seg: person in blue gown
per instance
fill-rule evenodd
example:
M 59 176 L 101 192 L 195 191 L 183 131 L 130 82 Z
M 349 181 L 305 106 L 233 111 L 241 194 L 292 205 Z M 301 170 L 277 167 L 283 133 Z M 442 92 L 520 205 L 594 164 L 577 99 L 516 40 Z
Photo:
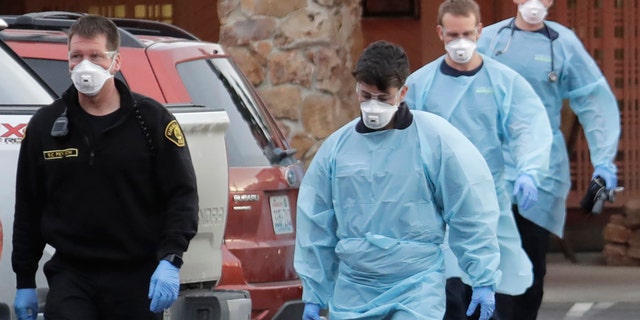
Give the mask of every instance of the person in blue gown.
M 410 72 L 408 59 L 402 47 L 383 41 L 378 41 L 368 46 L 360 56 L 353 74 L 357 82 L 356 93 L 360 104 L 361 116 L 348 123 L 329 136 L 316 153 L 300 186 L 297 204 L 297 229 L 294 265 L 303 285 L 304 320 L 318 320 L 321 309 L 328 309 L 330 320 L 353 319 L 442 319 L 445 311 L 445 278 L 443 244 L 448 225 L 450 247 L 473 284 L 473 296 L 469 310 L 481 309 L 482 320 L 489 319 L 495 306 L 494 291 L 500 277 L 500 253 L 495 231 L 500 213 L 492 175 L 481 154 L 462 133 L 441 117 L 421 111 L 410 111 L 403 100 L 408 90 L 405 81 Z
M 485 27 L 478 43 L 478 50 L 508 66 L 526 78 L 543 101 L 553 131 L 553 142 L 549 168 L 540 179 L 538 202 L 530 208 L 524 208 L 514 203 L 514 214 L 523 239 L 523 245 L 533 264 L 534 270 L 534 283 L 525 294 L 518 296 L 514 308 L 514 319 L 522 320 L 535 319 L 543 297 L 543 281 L 546 270 L 546 255 L 550 233 L 562 237 L 565 223 L 567 195 L 570 189 L 570 174 L 568 154 L 561 128 L 561 112 L 564 99 L 568 100 L 571 110 L 576 114 L 585 134 L 594 171 L 592 177 L 600 176 L 605 180 L 607 189 L 614 189 L 617 185 L 615 160 L 620 133 L 620 115 L 616 100 L 606 80 L 596 64 L 573 31 L 558 23 L 544 20 L 554 0 L 513 0 L 518 7 L 516 16 Z M 517 176 L 517 170 L 513 162 L 507 162 L 506 180 L 511 186 Z
M 473 0 L 446 0 L 439 6 L 437 32 L 447 53 L 409 75 L 407 82 L 409 88 L 405 101 L 411 109 L 427 111 L 442 116 L 463 133 L 478 149 L 486 161 L 493 175 L 501 213 L 497 231 L 501 252 L 501 262 L 502 280 L 498 286 L 496 315 L 510 313 L 511 295 L 521 295 L 532 283 L 533 279 L 531 262 L 522 248 L 522 243 L 511 208 L 511 195 L 517 197 L 523 206 L 528 207 L 536 202 L 540 175 L 548 168 L 552 138 L 551 129 L 542 102 L 528 82 L 519 74 L 498 62 L 476 52 L 476 43 L 482 32 L 479 5 Z M 465 312 L 471 290 L 466 277 L 451 254 L 447 256 L 447 271 L 448 278 L 446 320 L 467 319 Z M 516 183 L 508 188 L 505 179 L 505 155 L 515 163 Z

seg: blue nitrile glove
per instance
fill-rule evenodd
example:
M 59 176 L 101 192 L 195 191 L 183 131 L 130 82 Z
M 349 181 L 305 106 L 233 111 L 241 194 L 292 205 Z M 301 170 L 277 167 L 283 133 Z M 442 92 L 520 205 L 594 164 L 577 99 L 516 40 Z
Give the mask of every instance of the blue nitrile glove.
M 515 196 L 519 193 L 521 193 L 521 196 L 518 201 L 519 206 L 522 210 L 526 210 L 530 208 L 537 201 L 538 197 L 538 192 L 537 188 L 533 179 L 530 175 L 526 174 L 520 174 L 514 183 L 513 196 Z
M 177 299 L 180 284 L 179 277 L 179 269 L 169 262 L 165 260 L 161 260 L 153 274 L 151 279 L 148 297 L 151 299 L 150 310 L 155 313 L 161 312 L 165 309 L 169 308 L 173 302 Z
M 17 290 L 14 303 L 14 309 L 18 320 L 36 320 L 38 315 L 38 300 L 37 293 L 35 288 L 24 288 Z
M 479 320 L 489 320 L 493 314 L 495 309 L 495 295 L 494 291 L 491 287 L 487 286 L 477 287 L 473 288 L 472 298 L 466 313 L 467 316 L 471 316 L 475 311 L 479 304 L 481 308 Z
M 617 187 L 617 175 L 607 168 L 603 166 L 596 166 L 592 176 L 592 179 L 598 176 L 602 177 L 605 181 L 606 185 L 605 189 L 613 189 Z
M 305 303 L 305 305 L 302 320 L 320 320 L 320 316 L 319 314 L 320 310 L 320 306 L 317 304 L 309 303 Z

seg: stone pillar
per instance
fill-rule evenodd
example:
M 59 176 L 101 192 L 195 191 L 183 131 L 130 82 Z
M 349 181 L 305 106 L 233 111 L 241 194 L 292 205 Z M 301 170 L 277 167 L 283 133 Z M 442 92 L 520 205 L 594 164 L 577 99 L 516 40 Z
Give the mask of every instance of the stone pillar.
M 351 72 L 360 50 L 353 50 L 354 45 L 361 45 L 360 24 L 361 9 L 360 0 L 218 0 L 218 13 L 221 25 L 220 34 L 220 43 L 225 46 L 248 78 L 259 91 L 288 138 L 291 145 L 298 150 L 297 157 L 307 164 L 323 140 L 335 130 L 358 115 L 359 110 L 354 91 L 355 85 Z
M 605 227 L 603 232 L 605 243 L 603 254 L 608 265 L 640 266 L 640 199 L 632 199 L 625 203 L 623 214 L 616 214 L 611 216 L 609 222 Z

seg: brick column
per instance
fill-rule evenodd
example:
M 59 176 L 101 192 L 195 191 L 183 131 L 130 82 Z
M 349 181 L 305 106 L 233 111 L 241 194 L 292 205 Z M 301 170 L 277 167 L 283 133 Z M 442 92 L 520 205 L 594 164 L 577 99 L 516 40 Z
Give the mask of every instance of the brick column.
M 605 243 L 603 254 L 608 265 L 640 266 L 640 199 L 632 199 L 625 203 L 623 214 L 616 214 L 611 216 L 609 222 L 605 227 L 603 232 Z
M 294 148 L 298 149 L 298 158 L 308 164 L 320 144 L 329 134 L 358 115 L 359 110 L 354 91 L 355 85 L 351 72 L 361 50 L 360 18 L 361 14 L 360 0 L 218 0 L 218 13 L 221 25 L 220 41 L 234 57 L 240 67 L 264 98 Z

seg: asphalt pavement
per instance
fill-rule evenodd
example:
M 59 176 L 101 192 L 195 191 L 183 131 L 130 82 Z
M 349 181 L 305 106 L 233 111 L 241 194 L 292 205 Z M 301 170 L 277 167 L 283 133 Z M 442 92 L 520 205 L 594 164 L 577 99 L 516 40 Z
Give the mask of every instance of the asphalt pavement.
M 573 263 L 561 253 L 549 253 L 547 261 L 547 273 L 545 280 L 543 303 L 537 320 L 640 320 L 640 267 L 607 266 L 601 254 L 597 253 L 576 253 L 577 262 Z

